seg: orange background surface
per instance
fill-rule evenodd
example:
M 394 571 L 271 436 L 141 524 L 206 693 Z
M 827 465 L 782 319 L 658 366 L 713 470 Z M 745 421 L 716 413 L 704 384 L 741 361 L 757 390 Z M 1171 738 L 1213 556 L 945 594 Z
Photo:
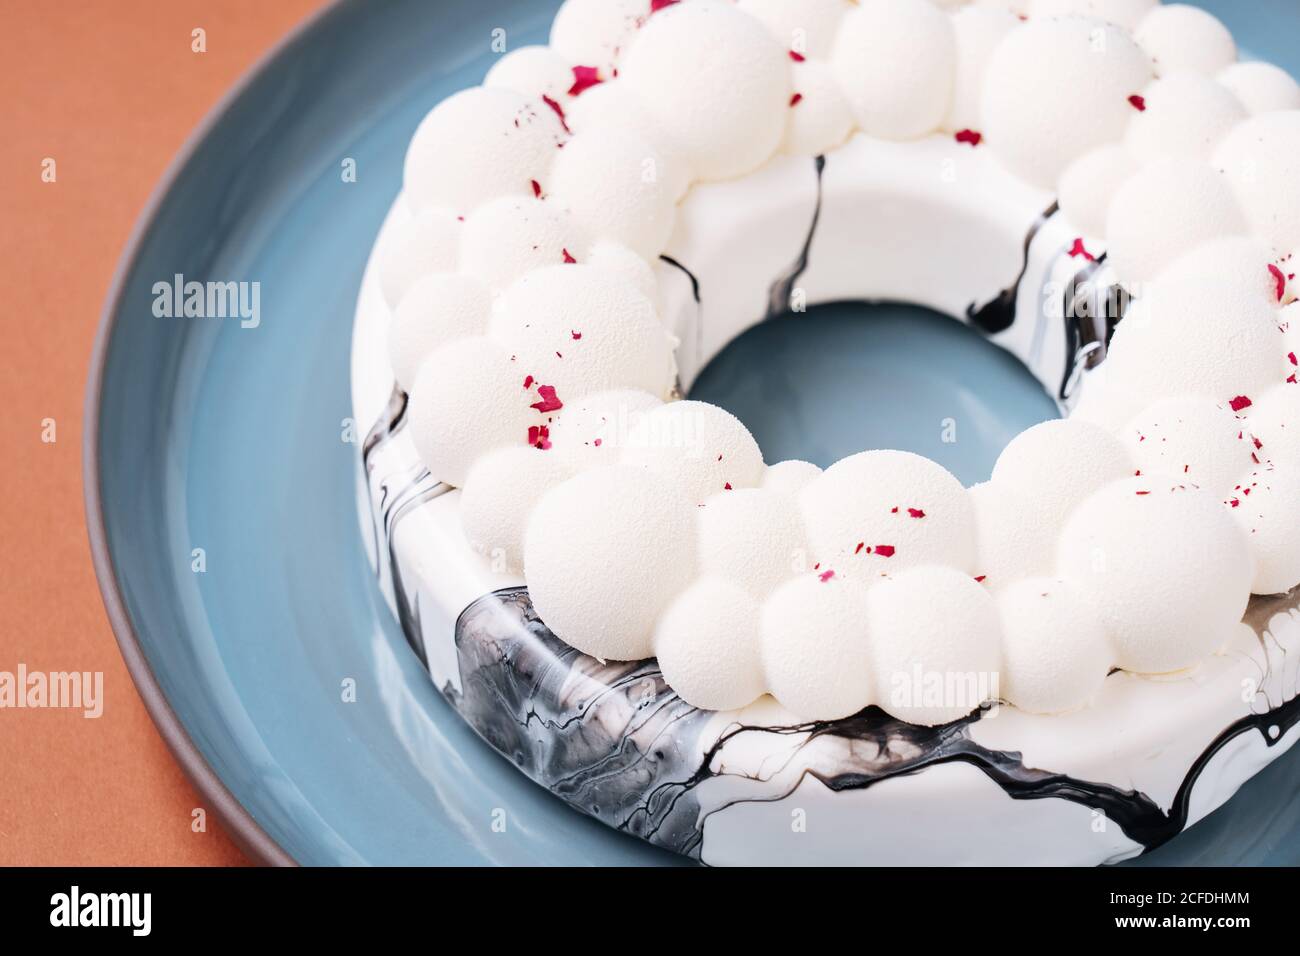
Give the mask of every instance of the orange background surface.
M 192 811 L 203 804 L 165 748 L 127 674 L 105 615 L 89 556 L 81 485 L 82 409 L 89 358 L 101 308 L 120 253 L 149 194 L 187 135 L 245 69 L 323 0 L 0 0 L 0 288 L 3 292 L 0 379 L 0 560 L 0 670 L 104 671 L 104 712 L 97 720 L 71 710 L 0 709 L 0 865 L 237 864 L 245 860 L 210 816 L 206 832 L 192 832 Z M 191 31 L 200 26 L 207 33 L 207 52 L 191 52 Z M 57 162 L 57 182 L 41 182 L 42 161 L 49 156 Z M 55 419 L 56 442 L 42 442 L 42 420 Z

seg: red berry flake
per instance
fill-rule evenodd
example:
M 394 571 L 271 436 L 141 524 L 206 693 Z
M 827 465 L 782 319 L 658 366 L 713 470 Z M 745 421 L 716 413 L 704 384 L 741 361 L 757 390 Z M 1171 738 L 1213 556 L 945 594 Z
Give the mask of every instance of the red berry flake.
M 729 490 L 727 491 L 733 490 L 733 485 L 729 482 L 724 483 L 724 490 Z
M 549 439 L 549 430 L 547 426 L 530 426 L 528 430 L 528 444 L 542 450 L 547 450 L 551 448 L 551 443 Z
M 1146 496 L 1151 494 L 1150 490 L 1139 490 L 1134 493 L 1138 496 Z
M 562 248 L 563 258 L 563 262 L 566 264 L 575 264 L 577 261 L 565 247 L 563 250 Z
M 1297 357 L 1295 352 L 1289 352 L 1288 355 L 1288 359 L 1293 366 L 1300 365 L 1300 362 L 1297 361 Z
M 603 439 L 599 438 L 595 438 L 592 444 L 596 447 L 601 447 Z
M 855 555 L 862 552 L 865 546 L 865 542 L 859 542 L 856 546 L 854 553 Z
M 568 91 L 569 95 L 576 97 L 586 90 L 603 82 L 596 67 L 578 65 L 572 68 L 574 82 Z
M 795 50 L 791 49 L 789 52 L 790 59 L 795 62 L 804 62 L 806 58 L 805 55 Z
M 795 92 L 792 96 L 789 102 L 789 106 L 793 107 L 803 100 L 803 94 Z
M 542 190 L 540 183 L 536 180 L 531 180 L 531 185 L 534 197 L 537 198 L 541 198 Z
M 571 330 L 571 338 L 576 341 L 581 340 L 582 336 L 581 332 L 575 330 Z
M 651 0 L 650 5 L 650 9 L 651 15 L 678 3 L 680 0 Z
M 961 144 L 967 144 L 973 147 L 979 146 L 983 138 L 982 133 L 969 129 L 964 129 L 955 133 L 955 141 Z
M 973 579 L 978 583 L 982 583 L 986 580 L 987 576 L 985 575 L 978 575 Z
M 1238 508 L 1240 505 L 1240 500 L 1237 498 L 1232 498 L 1228 503 L 1232 509 Z
M 895 547 L 891 545 L 876 545 L 874 548 L 874 553 L 885 558 L 892 557 L 895 553 Z
M 1128 97 L 1128 101 L 1132 107 L 1140 112 L 1144 112 L 1146 109 L 1146 102 L 1144 96 L 1137 94 L 1135 94 Z
M 910 517 L 917 519 L 926 517 L 924 510 L 909 507 L 907 510 Z
M 1275 292 L 1278 303 L 1284 299 L 1287 285 L 1287 278 L 1283 273 L 1279 267 L 1273 264 L 1269 264 L 1268 269 L 1275 282 Z
M 546 94 L 542 94 L 541 98 L 545 104 L 555 112 L 565 132 L 571 132 L 567 122 L 566 115 L 562 106 L 555 100 Z
M 535 380 L 532 375 L 529 375 L 524 379 L 523 386 L 524 389 L 529 389 L 532 385 Z
M 819 579 L 823 584 L 834 578 L 835 574 L 835 570 L 828 570 L 819 574 Z
M 896 514 L 899 512 L 899 508 L 896 506 L 892 508 L 891 509 L 891 514 Z
M 1081 257 L 1090 262 L 1095 261 L 1095 256 L 1086 249 L 1083 239 L 1080 237 L 1075 239 L 1069 253 L 1071 258 Z
M 539 385 L 537 390 L 541 400 L 529 406 L 541 413 L 547 413 L 559 410 L 563 407 L 563 402 L 557 397 L 555 386 L 545 385 Z
M 1293 374 L 1289 376 L 1286 380 L 1287 383 L 1292 384 L 1297 384 L 1297 375 L 1293 373 Z
M 1230 408 L 1235 412 L 1239 412 L 1252 406 L 1252 400 L 1245 396 L 1237 396 L 1230 401 Z

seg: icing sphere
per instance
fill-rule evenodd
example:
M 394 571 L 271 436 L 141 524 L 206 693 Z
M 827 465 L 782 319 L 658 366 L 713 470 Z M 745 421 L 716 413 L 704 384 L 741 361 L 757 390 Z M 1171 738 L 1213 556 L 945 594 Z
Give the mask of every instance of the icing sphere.
M 1141 476 L 1162 475 L 1175 482 L 1189 483 L 1221 498 L 1227 495 L 1241 475 L 1252 467 L 1252 456 L 1256 450 L 1250 435 L 1243 430 L 1242 423 L 1227 409 L 1206 398 L 1176 397 L 1161 400 L 1146 409 L 1126 426 L 1121 435 Z
M 721 491 L 756 487 L 762 478 L 764 469 L 761 451 L 752 436 L 740 421 L 720 407 L 698 401 L 678 401 L 663 405 L 642 416 L 628 435 L 624 457 L 627 464 L 659 472 L 670 478 L 691 502 L 699 503 Z
M 690 187 L 693 173 L 685 147 L 670 133 L 671 122 L 667 127 L 654 115 L 620 81 L 611 81 L 589 89 L 568 107 L 568 120 L 570 128 L 577 133 L 592 131 L 610 135 L 625 135 L 635 140 L 648 142 L 663 161 L 659 173 L 667 179 L 669 189 L 675 200 L 680 200 Z
M 1267 390 L 1250 410 L 1249 432 L 1262 443 L 1258 456 L 1280 468 L 1300 469 L 1300 386 L 1288 383 Z
M 1144 161 L 1164 156 L 1180 156 L 1209 158 L 1218 142 L 1234 127 L 1247 117 L 1246 110 L 1232 92 L 1212 78 L 1199 73 L 1184 71 L 1164 74 L 1144 90 L 1145 110 L 1133 113 L 1124 142 L 1133 155 Z
M 812 156 L 821 155 L 841 145 L 847 138 L 853 127 L 853 116 L 833 71 L 828 65 L 815 60 L 792 64 L 792 79 L 795 93 L 790 102 L 782 148 L 784 152 L 794 155 Z
M 1136 25 L 1133 38 L 1149 54 L 1161 75 L 1179 70 L 1192 70 L 1212 74 L 1232 64 L 1237 58 L 1236 45 L 1229 31 L 1218 19 L 1204 10 L 1184 4 L 1156 6 Z
M 556 14 L 551 26 L 549 41 L 551 48 L 571 63 L 596 68 L 600 77 L 606 81 L 613 76 L 620 55 L 633 41 L 649 10 L 647 0 L 565 0 Z
M 532 601 L 543 621 L 559 638 L 580 651 L 603 660 L 637 660 L 653 655 L 653 637 L 658 617 L 673 598 L 691 584 L 696 574 L 695 508 L 668 479 L 645 470 L 616 465 L 583 472 L 547 492 L 537 504 L 528 525 L 525 540 L 525 573 Z
M 758 167 L 776 151 L 784 131 L 785 113 L 791 94 L 787 53 L 773 41 L 758 22 L 726 4 L 702 1 L 675 4 L 651 17 L 623 58 L 619 78 L 665 126 L 669 126 L 686 151 L 697 175 L 706 181 L 738 177 Z
M 1218 73 L 1217 80 L 1233 93 L 1250 114 L 1257 114 L 1278 111 L 1300 109 L 1300 85 L 1289 73 L 1277 66 L 1260 61 L 1234 63 Z
M 1158 5 L 1159 0 L 1029 0 L 1027 11 L 1030 17 L 1050 17 L 1079 16 L 1092 18 L 1113 24 L 1131 32 L 1148 12 Z
M 894 717 L 931 727 L 964 717 L 998 692 L 999 648 L 999 622 L 996 602 L 967 575 L 943 567 L 927 566 L 909 569 L 869 590 L 867 623 L 872 640 L 879 706 Z
M 800 497 L 814 560 L 838 573 L 870 581 L 917 564 L 942 563 L 974 574 L 975 526 L 972 506 L 962 484 L 943 467 L 919 455 L 900 451 L 876 450 L 850 456 L 834 464 L 805 488 Z
M 390 307 L 395 309 L 417 279 L 430 273 L 455 271 L 458 259 L 461 224 L 454 215 L 438 208 L 428 208 L 396 223 L 379 261 L 379 278 L 385 300 Z
M 1287 593 L 1300 584 L 1300 548 L 1296 547 L 1297 531 L 1300 527 L 1300 468 L 1292 467 L 1277 469 L 1260 469 L 1241 478 L 1241 487 L 1231 498 L 1238 504 L 1229 511 L 1244 535 L 1255 561 L 1255 573 L 1251 587 L 1255 594 L 1276 594 Z
M 706 576 L 693 585 L 670 604 L 659 621 L 655 636 L 655 652 L 664 678 L 683 700 L 695 707 L 713 710 L 731 710 L 746 706 L 765 692 L 760 656 L 759 607 L 752 596 L 731 583 Z
M 951 21 L 955 39 L 955 77 L 952 103 L 944 123 L 945 128 L 954 131 L 982 128 L 981 103 L 984 76 L 993 53 L 1008 33 L 1020 23 L 1011 10 L 968 5 L 952 13 Z
M 563 402 L 596 391 L 628 387 L 663 396 L 671 387 L 674 372 L 671 344 L 651 304 L 632 286 L 604 270 L 581 264 L 548 267 L 527 273 L 500 295 L 491 323 L 492 333 L 517 355 L 520 375 L 533 375 L 537 381 L 556 387 Z
M 1036 509 L 1043 506 L 1043 499 L 1020 494 L 1014 488 L 988 481 L 970 488 L 969 494 L 974 510 L 977 532 L 976 580 L 991 590 L 998 591 L 1023 578 L 1050 573 L 1054 565 L 1056 541 L 1060 524 L 1037 520 Z
M 498 572 L 517 572 L 522 571 L 524 559 L 524 534 L 534 506 L 545 492 L 570 477 L 571 472 L 564 459 L 533 447 L 502 447 L 479 458 L 470 470 L 459 500 L 461 518 L 467 540 L 474 550 L 488 557 Z
M 436 205 L 465 215 L 487 200 L 508 194 L 531 195 L 533 182 L 544 183 L 551 163 L 565 135 L 557 115 L 538 99 L 508 90 L 477 87 L 459 92 L 438 104 L 420 123 L 406 154 L 404 180 L 406 198 L 416 210 Z
M 573 83 L 573 75 L 570 66 L 562 56 L 548 47 L 535 45 L 518 48 L 503 55 L 488 72 L 482 84 L 487 88 L 500 88 L 535 97 L 547 96 L 559 106 L 566 101 L 569 89 Z
M 1215 153 L 1214 162 L 1230 182 L 1254 233 L 1271 244 L 1277 252 L 1287 252 L 1300 246 L 1300 111 L 1294 110 L 1254 116 L 1240 124 L 1226 136 Z
M 1058 574 L 1089 591 L 1089 597 L 1115 649 L 1118 667 L 1140 673 L 1166 673 L 1186 668 L 1219 649 L 1240 622 L 1249 599 L 1254 565 L 1245 537 L 1215 495 L 1186 486 L 1173 485 L 1167 478 L 1142 476 L 1113 483 L 1089 498 L 1072 514 L 1058 546 Z
M 1120 187 L 1137 172 L 1138 166 L 1129 151 L 1122 145 L 1106 145 L 1088 152 L 1069 165 L 1061 176 L 1058 189 L 1060 207 L 1067 217 L 1087 235 L 1105 236 L 1109 206 Z
M 868 625 L 868 609 L 865 591 L 837 577 L 806 574 L 785 583 L 763 603 L 760 619 L 761 652 L 767 688 L 782 705 L 803 720 L 830 720 L 851 716 L 872 702 L 874 686 Z
M 832 56 L 833 67 L 859 127 L 870 135 L 892 140 L 915 139 L 940 127 L 952 104 L 956 57 L 956 43 L 949 17 L 925 0 L 863 0 L 843 18 Z
M 1150 60 L 1122 29 L 1079 18 L 1034 20 L 1013 30 L 993 53 L 985 79 L 982 102 L 983 130 L 999 158 L 1014 173 L 1034 185 L 1052 189 L 1061 173 L 1074 159 L 1096 147 L 1120 140 L 1134 111 L 1128 98 L 1146 87 L 1152 76 Z
M 581 260 L 586 258 L 589 245 L 586 232 L 573 217 L 553 203 L 522 196 L 505 196 L 485 203 L 467 217 L 464 225 L 459 262 L 461 271 L 480 280 L 494 291 L 499 291 L 532 269 L 565 263 L 565 256 Z
M 765 489 L 789 495 L 797 495 L 810 483 L 822 473 L 822 469 L 811 463 L 799 460 L 787 460 L 767 466 L 764 471 L 760 486 Z
M 1144 297 L 1135 301 L 1114 333 L 1107 358 L 1107 386 L 1127 394 L 1136 403 L 1122 420 L 1132 417 L 1146 405 L 1168 396 L 1201 396 L 1222 404 L 1252 400 L 1281 379 L 1284 360 L 1280 346 L 1276 309 L 1254 292 L 1254 281 L 1233 278 L 1236 269 L 1187 275 L 1180 264 L 1151 286 Z
M 460 488 L 473 464 L 482 455 L 500 446 L 526 444 L 529 429 L 543 420 L 529 405 L 530 394 L 521 388 L 517 372 L 502 346 L 484 337 L 462 338 L 431 353 L 420 366 L 409 399 L 409 427 L 416 451 L 435 478 Z
M 1078 709 L 1086 705 L 1100 689 L 1110 668 L 1112 654 L 1103 629 L 1086 595 L 1053 578 L 1029 578 L 1013 585 L 998 597 L 1002 636 L 1001 696 L 1017 707 L 1032 713 L 1056 714 Z
M 560 153 L 552 169 L 549 190 L 550 198 L 567 208 L 592 236 L 619 241 L 643 257 L 657 256 L 664 248 L 672 231 L 676 210 L 671 178 L 664 168 L 666 161 L 642 138 L 624 132 L 587 131 L 575 135 Z
M 662 404 L 661 400 L 648 392 L 633 390 L 613 390 L 589 394 L 566 404 L 558 413 L 550 429 L 550 439 L 557 455 L 568 459 L 575 470 L 617 463 L 626 444 L 627 436 L 644 414 Z
M 653 269 L 646 260 L 622 244 L 608 240 L 595 242 L 585 262 L 593 267 L 604 270 L 616 276 L 633 287 L 655 306 L 657 312 L 661 312 L 658 283 Z
M 707 499 L 698 511 L 698 526 L 701 573 L 723 578 L 743 588 L 760 601 L 786 580 L 809 568 L 805 535 L 797 504 L 790 496 L 776 492 L 752 488 L 721 492 Z
M 1107 234 L 1115 270 L 1126 285 L 1134 287 L 1155 279 L 1164 268 L 1200 243 L 1223 236 L 1244 235 L 1248 226 L 1226 178 L 1204 161 L 1170 156 L 1151 161 L 1119 188 L 1108 211 Z
M 804 56 L 819 59 L 826 59 L 830 56 L 839 24 L 848 7 L 845 0 L 737 0 L 738 8 L 757 19 L 779 46 Z
M 486 332 L 492 301 L 486 287 L 473 278 L 455 273 L 434 273 L 417 280 L 397 306 L 389 332 L 389 356 L 397 383 L 409 393 L 413 387 L 418 369 L 426 357 L 438 348 L 460 338 L 481 335 Z

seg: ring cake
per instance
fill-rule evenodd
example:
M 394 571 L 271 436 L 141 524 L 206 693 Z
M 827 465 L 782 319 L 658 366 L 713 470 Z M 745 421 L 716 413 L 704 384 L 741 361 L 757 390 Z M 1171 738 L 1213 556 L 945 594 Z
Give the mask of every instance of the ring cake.
M 1229 31 L 1201 9 L 1146 0 L 1038 0 L 964 3 L 923 0 L 566 0 L 546 45 L 503 54 L 481 85 L 437 103 L 413 135 L 400 194 L 379 234 L 360 294 L 354 338 L 353 405 L 363 428 L 360 506 L 380 584 L 439 689 L 473 727 L 521 770 L 583 812 L 656 844 L 710 863 L 1103 863 L 1153 849 L 1208 813 L 1300 736 L 1300 383 L 1300 307 L 1292 255 L 1300 246 L 1300 85 L 1275 66 L 1239 60 Z M 937 463 L 900 450 L 868 450 L 828 466 L 766 461 L 746 427 L 721 408 L 683 398 L 701 367 L 749 325 L 817 303 L 848 299 L 916 302 L 964 320 L 1021 359 L 1066 415 L 1022 433 L 1002 452 L 989 482 L 967 489 Z

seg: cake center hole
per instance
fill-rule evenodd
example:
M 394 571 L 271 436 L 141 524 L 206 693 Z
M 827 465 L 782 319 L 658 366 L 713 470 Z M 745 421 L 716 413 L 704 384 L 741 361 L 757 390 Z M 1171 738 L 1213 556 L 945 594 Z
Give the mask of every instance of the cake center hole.
M 1002 449 L 1020 432 L 1037 423 L 1059 417 L 1057 406 L 1022 362 L 969 327 L 933 310 L 906 304 L 850 301 L 824 304 L 758 324 L 737 337 L 705 366 L 690 389 L 689 397 L 719 405 L 738 417 L 753 433 L 769 463 L 794 458 L 824 466 L 866 449 L 884 448 L 911 451 L 937 461 L 968 486 L 987 480 Z

